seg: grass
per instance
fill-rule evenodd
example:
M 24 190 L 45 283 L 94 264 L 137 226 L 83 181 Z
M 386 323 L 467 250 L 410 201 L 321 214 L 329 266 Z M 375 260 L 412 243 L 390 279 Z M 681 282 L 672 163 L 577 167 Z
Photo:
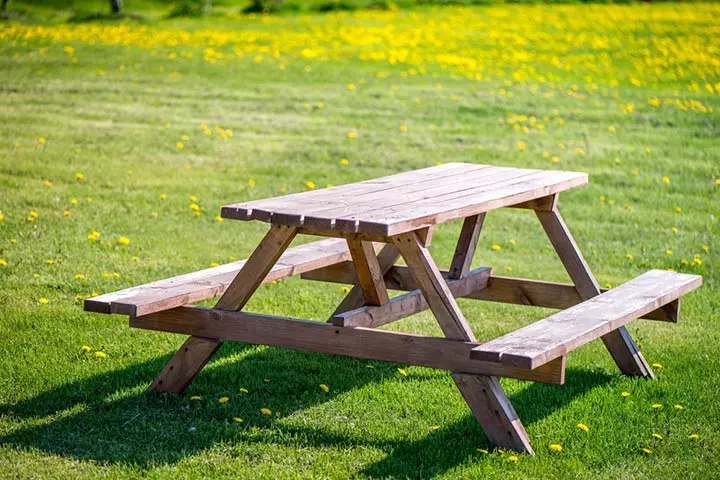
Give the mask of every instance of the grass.
M 636 6 L 507 6 L 279 17 L 164 21 L 151 24 L 3 25 L 0 29 L 0 421 L 0 476 L 5 478 L 190 477 L 377 477 L 712 478 L 720 468 L 720 407 L 718 277 L 718 81 L 718 6 L 700 4 Z M 220 205 L 307 189 L 306 181 L 324 187 L 432 165 L 441 160 L 590 172 L 591 184 L 564 194 L 559 205 L 601 284 L 617 285 L 654 267 L 703 274 L 705 285 L 684 300 L 680 324 L 634 321 L 629 327 L 650 363 L 659 363 L 657 383 L 623 378 L 598 341 L 570 354 L 567 382 L 563 387 L 508 380 L 502 381 L 538 453 L 512 463 L 508 455 L 491 449 L 446 372 L 247 345 L 225 345 L 182 397 L 151 395 L 144 391 L 184 338 L 129 329 L 125 318 L 83 313 L 82 298 L 245 257 L 265 232 L 265 224 L 216 221 Z M 514 276 L 563 281 L 568 279 L 530 212 L 502 211 L 489 214 L 476 262 Z M 344 295 L 338 286 L 291 279 L 262 287 L 247 309 L 324 320 Z M 490 339 L 547 315 L 549 311 L 461 300 L 461 306 L 479 338 Z M 430 248 L 440 263 L 448 265 L 460 224 L 440 226 Z M 437 334 L 431 316 L 425 313 L 398 323 L 391 328 Z M 551 443 L 564 445 L 560 454 L 548 451 Z

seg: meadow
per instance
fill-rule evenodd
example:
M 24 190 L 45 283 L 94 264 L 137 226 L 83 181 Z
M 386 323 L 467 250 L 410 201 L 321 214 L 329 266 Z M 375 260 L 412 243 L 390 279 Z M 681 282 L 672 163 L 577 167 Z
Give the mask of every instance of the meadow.
M 113 22 L 8 21 L 0 25 L 0 478 L 219 478 L 421 478 L 714 478 L 720 470 L 720 319 L 718 262 L 720 199 L 720 4 L 696 4 L 439 7 L 275 16 L 228 14 L 208 18 Z M 146 388 L 185 338 L 128 328 L 127 319 L 82 312 L 87 297 L 247 257 L 264 233 L 267 225 L 220 219 L 220 205 L 356 181 L 451 161 L 589 172 L 590 184 L 561 195 L 560 208 L 601 285 L 612 288 L 654 267 L 704 275 L 704 286 L 684 299 L 678 325 L 639 320 L 628 327 L 659 378 L 653 382 L 623 377 L 599 341 L 569 355 L 566 386 L 501 381 L 531 437 L 536 458 L 492 449 L 446 372 L 249 345 L 226 344 L 183 396 L 148 394 Z M 569 281 L 533 214 L 522 210 L 489 213 L 474 265 L 490 265 L 500 274 L 557 281 Z M 324 321 L 344 295 L 340 286 L 292 279 L 263 286 L 246 309 Z M 548 315 L 550 310 L 459 300 L 479 340 L 490 339 Z M 431 250 L 443 265 L 449 264 L 460 225 L 452 222 L 436 230 Z M 440 334 L 428 312 L 383 328 Z

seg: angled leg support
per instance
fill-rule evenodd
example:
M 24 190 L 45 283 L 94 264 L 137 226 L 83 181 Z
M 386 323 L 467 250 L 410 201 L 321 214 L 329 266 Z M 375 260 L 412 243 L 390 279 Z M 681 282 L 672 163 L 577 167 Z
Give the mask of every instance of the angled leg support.
M 554 209 L 550 211 L 535 211 L 539 220 L 581 297 L 586 300 L 600 294 L 600 288 L 594 276 L 590 270 L 558 210 Z M 623 326 L 602 337 L 603 342 L 623 374 L 633 376 L 655 378 L 653 371 L 637 347 L 626 328 Z
M 216 308 L 226 310 L 240 310 L 244 306 L 282 254 L 287 248 L 295 237 L 296 229 L 291 227 L 273 225 L 259 245 L 249 258 L 218 302 Z M 182 393 L 223 343 L 219 341 L 200 337 L 190 336 L 150 386 L 150 390 L 156 392 Z
M 453 373 L 452 377 L 490 441 L 499 446 L 526 453 L 533 454 L 527 434 L 523 426 L 498 381 L 496 377 Z M 422 245 L 421 240 L 415 232 L 393 236 L 392 241 L 397 246 L 445 335 L 448 338 L 475 342 L 475 338 L 439 270 L 426 248 Z M 468 265 L 471 260 L 458 260 L 458 264 Z M 467 242 L 473 246 L 468 250 L 471 255 L 474 250 L 474 243 Z M 468 231 L 475 230 L 468 226 Z

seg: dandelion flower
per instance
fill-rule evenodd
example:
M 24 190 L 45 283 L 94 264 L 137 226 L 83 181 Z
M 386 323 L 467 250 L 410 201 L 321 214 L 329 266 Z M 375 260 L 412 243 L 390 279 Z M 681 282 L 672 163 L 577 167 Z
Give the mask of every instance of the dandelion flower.
M 672 233 L 677 234 L 678 232 L 678 228 L 674 226 L 671 229 Z
M 632 259 L 633 261 L 633 255 L 631 253 L 627 253 L 626 256 L 627 259 L 631 261 Z
M 8 265 L 7 261 L 4 259 L 0 258 L 0 266 L 4 266 L 3 267 Z
M 77 273 L 79 274 L 75 274 L 74 278 L 79 280 L 81 279 L 85 279 L 85 275 L 81 273 Z
M 678 410 L 683 410 L 684 408 L 685 407 L 681 404 L 676 404 L 675 403 L 674 408 Z
M 653 367 L 657 369 L 662 369 L 663 367 L 663 365 L 659 363 L 653 363 L 652 366 Z
M 49 302 L 48 298 L 42 297 L 39 299 L 39 303 L 42 304 L 48 304 Z
M 493 251 L 497 251 L 501 250 L 501 246 L 497 244 L 493 244 L 491 247 L 491 248 Z
M 407 133 L 408 131 L 408 126 L 406 125 L 401 125 L 400 127 L 400 131 L 403 133 Z
M 339 163 L 344 166 L 345 166 L 349 165 L 350 162 L 349 161 L 347 158 L 342 158 Z
M 517 144 L 518 150 L 523 151 L 524 151 L 526 150 L 526 146 L 525 142 L 521 140 L 522 141 L 518 141 Z
M 215 217 L 215 221 L 218 222 L 223 222 L 224 220 L 224 218 L 222 216 L 218 215 L 216 216 Z
M 652 437 L 658 440 L 662 440 L 663 438 L 664 437 L 660 434 L 658 433 L 654 433 L 653 432 Z
M 210 267 L 216 267 L 220 265 L 218 262 L 214 261 L 213 261 L 210 263 Z
M 233 417 L 233 422 L 240 423 L 244 422 L 243 421 L 243 419 L 239 417 Z
M 253 179 L 249 179 L 248 181 L 248 185 L 252 188 L 254 188 L 256 185 L 256 181 Z
M 518 461 L 518 457 L 515 455 L 511 455 L 508 457 L 508 461 L 515 463 L 519 462 Z
M 551 163 L 555 164 L 559 163 L 559 158 L 557 156 L 553 156 L 551 159 Z
M 38 139 L 38 143 L 42 144 L 46 143 L 46 139 L 43 137 L 39 137 Z
M 44 179 L 43 184 L 45 187 L 49 187 L 52 186 L 52 182 L 49 180 L 45 180 Z
M 615 133 L 616 131 L 616 127 L 614 126 L 609 126 L 608 129 L 610 133 Z
M 102 359 L 106 358 L 106 353 L 102 351 L 97 351 L 94 353 L 94 357 L 98 359 Z
M 230 398 L 226 396 L 222 396 L 224 397 L 220 397 L 218 400 L 219 403 L 222 404 L 228 403 L 230 400 Z
M 330 389 L 329 388 L 326 384 L 320 384 L 319 386 L 323 391 L 327 393 Z
M 91 347 L 87 345 L 83 345 L 81 348 L 81 351 L 84 353 L 90 353 L 88 352 L 92 351 L 92 347 Z
M 688 438 L 692 440 L 696 440 L 700 438 L 699 434 L 695 433 L 693 433 L 689 435 Z
M 627 397 L 631 396 L 631 393 L 626 391 L 624 391 L 621 393 L 621 397 L 624 399 L 629 398 Z
M 564 449 L 563 448 L 560 444 L 550 444 L 549 447 L 550 451 L 555 452 L 560 452 Z
M 675 207 L 675 213 L 680 213 L 682 212 L 682 208 L 678 206 L 679 207 Z
M 77 172 L 75 175 L 76 182 L 77 181 L 82 181 L 86 178 L 85 177 L 84 173 L 80 172 Z
M 667 176 L 663 176 L 662 178 L 662 182 L 666 184 L 669 184 L 670 182 L 670 178 Z
M 357 139 L 358 136 L 356 132 L 351 131 L 347 133 L 347 138 L 350 139 Z
M 490 452 L 486 449 L 478 448 L 476 450 L 480 453 L 487 455 Z
M 316 188 L 316 184 L 312 181 L 309 180 L 305 182 L 305 186 L 309 189 L 314 189 Z
M 202 400 L 202 397 L 199 395 L 194 395 L 190 397 L 191 402 L 192 401 L 198 401 Z
M 580 423 L 578 425 L 577 423 L 577 428 L 585 432 L 587 432 L 589 431 L 589 427 L 586 424 Z
M 408 375 L 407 371 L 401 368 L 396 369 L 401 376 L 406 376 Z
M 240 389 L 239 387 L 239 392 L 244 393 L 249 393 L 248 389 L 241 387 Z
M 671 249 L 667 249 L 666 252 L 667 255 L 671 255 L 673 254 L 673 250 Z
M 191 203 L 190 205 L 189 203 L 189 209 L 195 211 L 195 212 L 199 212 L 200 211 L 200 207 L 199 205 L 195 203 Z
M 5 216 L 1 211 L 0 213 L 0 221 L 4 221 L 5 217 Z
M 641 451 L 647 455 L 650 455 L 654 452 L 651 449 L 644 447 L 640 449 L 642 450 Z
M 166 200 L 167 198 L 167 194 L 165 193 L 161 193 L 160 195 L 160 199 L 162 200 Z
M 119 245 L 126 246 L 130 244 L 131 242 L 131 241 L 128 237 L 122 236 L 117 241 Z
M 197 202 L 197 197 L 194 195 L 190 195 L 189 198 L 190 201 L 193 202 Z
M 651 407 L 654 409 L 661 409 L 663 406 L 664 405 L 657 403 L 653 403 Z
M 268 408 L 261 408 L 260 410 L 263 415 L 271 415 L 272 413 L 272 411 Z

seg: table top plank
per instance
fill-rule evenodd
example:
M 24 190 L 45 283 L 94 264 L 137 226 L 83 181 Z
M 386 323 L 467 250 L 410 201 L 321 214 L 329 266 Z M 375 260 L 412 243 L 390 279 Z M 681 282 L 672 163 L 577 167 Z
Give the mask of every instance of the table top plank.
M 320 231 L 334 231 L 386 236 L 402 233 L 438 223 L 536 199 L 587 183 L 586 173 L 512 168 L 478 164 L 451 163 L 356 183 L 284 196 L 224 206 L 221 213 L 224 218 L 243 220 L 258 220 L 275 224 L 305 227 Z

